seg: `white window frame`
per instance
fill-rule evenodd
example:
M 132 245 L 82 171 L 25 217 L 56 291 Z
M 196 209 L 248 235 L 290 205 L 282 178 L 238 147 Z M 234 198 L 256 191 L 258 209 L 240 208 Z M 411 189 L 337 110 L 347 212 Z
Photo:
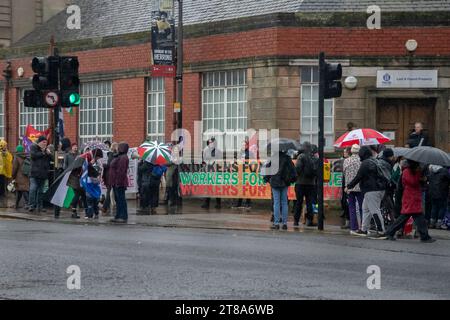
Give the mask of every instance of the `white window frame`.
M 236 70 L 204 73 L 202 77 L 202 110 L 203 138 L 204 142 L 213 136 L 217 139 L 218 146 L 228 150 L 235 151 L 240 150 L 242 144 L 247 134 L 248 119 L 247 78 L 247 69 L 238 69 Z
M 309 71 L 308 81 L 304 81 L 306 76 L 302 75 L 300 107 L 301 108 L 300 125 L 300 142 L 308 141 L 314 144 L 318 145 L 318 136 L 319 132 L 318 123 L 318 98 L 319 86 L 317 73 L 314 73 L 316 67 L 303 67 L 301 72 Z M 325 102 L 325 113 L 324 118 L 325 130 L 324 134 L 326 139 L 325 150 L 329 151 L 333 151 L 334 149 L 333 145 L 335 137 L 334 129 L 335 107 L 334 99 L 327 99 Z M 326 128 L 327 119 L 331 121 L 331 130 Z M 304 124 L 309 123 L 309 128 L 305 128 Z
M 108 140 L 112 141 L 113 135 L 113 81 L 96 81 L 94 82 L 86 82 L 81 84 L 80 89 L 79 123 L 79 139 L 80 144 L 93 140 L 97 140 L 101 141 Z
M 165 113 L 166 109 L 165 104 L 165 79 L 162 77 L 156 77 L 152 78 L 147 78 L 147 83 L 147 139 L 152 141 L 165 142 Z
M 49 109 L 45 108 L 25 108 L 23 99 L 24 95 L 25 89 L 20 89 L 19 92 L 19 137 L 25 134 L 26 128 L 28 124 L 32 125 L 36 130 L 40 131 L 44 131 L 48 129 L 50 121 L 49 116 Z

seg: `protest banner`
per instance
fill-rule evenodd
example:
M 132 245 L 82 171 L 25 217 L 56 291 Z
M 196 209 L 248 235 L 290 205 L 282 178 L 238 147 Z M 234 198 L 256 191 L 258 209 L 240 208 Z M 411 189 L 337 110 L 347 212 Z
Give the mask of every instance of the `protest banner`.
M 244 161 L 215 163 L 214 165 L 180 165 L 180 184 L 181 196 L 187 198 L 191 197 L 230 198 L 255 199 L 271 199 L 271 190 L 270 185 L 264 182 L 264 178 L 260 173 L 261 162 L 256 160 L 245 162 Z M 340 200 L 342 189 L 342 173 L 332 173 L 330 177 L 330 181 L 324 185 L 324 194 L 325 200 Z M 294 184 L 289 187 L 288 196 L 290 200 L 295 200 L 295 191 Z

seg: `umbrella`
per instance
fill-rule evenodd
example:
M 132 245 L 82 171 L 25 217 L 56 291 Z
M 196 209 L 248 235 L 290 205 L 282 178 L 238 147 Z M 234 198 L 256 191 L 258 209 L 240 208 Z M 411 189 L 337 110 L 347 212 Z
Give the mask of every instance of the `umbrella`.
M 392 148 L 395 157 L 404 157 L 406 153 L 410 151 L 412 149 L 408 148 L 400 147 L 394 147 L 396 148 Z M 383 151 L 379 154 L 380 158 L 383 154 Z
M 357 144 L 362 146 L 367 145 L 376 145 L 385 143 L 391 141 L 390 139 L 381 133 L 373 129 L 356 129 L 346 133 L 336 140 L 334 146 L 338 148 L 342 148 L 350 146 Z
M 282 151 L 287 152 L 291 150 L 299 150 L 303 147 L 302 146 L 299 142 L 293 139 L 283 138 L 273 139 L 267 146 L 266 149 L 268 149 L 272 150 L 274 145 L 278 145 L 279 151 Z
M 404 157 L 406 153 L 410 151 L 410 148 L 399 147 L 395 147 L 394 149 L 393 147 L 394 156 L 397 157 Z
M 141 145 L 138 149 L 138 153 L 141 158 L 146 161 L 156 165 L 165 165 L 170 163 L 171 155 L 171 150 L 169 145 L 164 143 L 159 143 L 156 141 L 152 142 L 146 142 Z
M 450 167 L 450 158 L 448 154 L 440 149 L 432 147 L 424 146 L 416 147 L 411 149 L 405 154 L 404 158 L 425 164 L 438 165 L 446 167 Z
M 86 150 L 84 149 L 89 148 L 90 150 L 99 149 L 105 151 L 109 151 L 109 147 L 101 141 L 95 140 L 91 141 L 89 141 L 83 144 L 81 150 Z

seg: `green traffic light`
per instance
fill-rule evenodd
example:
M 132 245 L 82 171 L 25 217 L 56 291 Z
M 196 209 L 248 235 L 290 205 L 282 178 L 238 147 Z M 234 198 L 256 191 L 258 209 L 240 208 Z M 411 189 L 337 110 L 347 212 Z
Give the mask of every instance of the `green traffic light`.
M 70 103 L 74 105 L 79 105 L 80 103 L 80 95 L 77 93 L 72 93 L 71 95 L 70 93 L 69 99 Z

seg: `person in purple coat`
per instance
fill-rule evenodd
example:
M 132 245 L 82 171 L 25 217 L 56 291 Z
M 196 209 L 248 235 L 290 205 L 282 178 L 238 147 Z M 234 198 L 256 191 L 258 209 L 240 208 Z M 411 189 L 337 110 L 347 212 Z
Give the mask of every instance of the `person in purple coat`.
M 128 219 L 127 204 L 125 194 L 125 192 L 129 184 L 128 181 L 128 177 L 129 159 L 127 154 L 130 146 L 126 143 L 120 143 L 118 147 L 118 152 L 115 156 L 110 165 L 110 169 L 109 176 L 110 184 L 113 189 L 117 209 L 115 218 L 111 220 L 111 222 L 120 223 L 127 223 Z

